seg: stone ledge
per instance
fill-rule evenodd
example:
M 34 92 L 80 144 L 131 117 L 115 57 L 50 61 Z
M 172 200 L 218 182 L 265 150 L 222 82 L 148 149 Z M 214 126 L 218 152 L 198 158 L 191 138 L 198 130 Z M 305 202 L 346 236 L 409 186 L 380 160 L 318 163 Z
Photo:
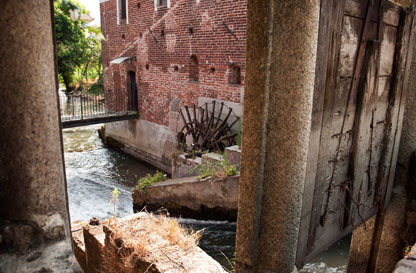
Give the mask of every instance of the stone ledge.
M 74 248 L 86 251 L 79 251 L 76 256 L 85 273 L 100 272 L 150 272 L 154 273 L 171 272 L 184 272 L 195 273 L 199 272 L 214 273 L 224 273 L 226 272 L 219 264 L 203 251 L 195 245 L 184 248 L 180 244 L 164 243 L 166 239 L 158 227 L 159 222 L 169 218 L 162 218 L 153 216 L 146 213 L 138 213 L 117 220 L 116 226 L 111 226 L 107 224 L 100 224 L 97 226 L 86 225 L 82 226 L 73 225 L 73 238 Z M 139 256 L 136 251 L 135 246 L 132 242 L 140 242 L 149 238 L 162 243 L 157 246 L 150 244 L 145 255 Z M 145 231 L 145 235 L 130 236 L 132 231 L 138 228 Z M 149 222 L 156 222 L 150 225 L 153 229 L 149 229 Z
M 171 215 L 179 217 L 209 220 L 221 220 L 236 221 L 238 202 L 239 175 L 225 178 L 226 179 L 212 178 L 201 179 L 198 177 L 190 177 L 173 179 L 158 183 L 152 186 L 146 187 L 144 194 L 139 189 L 134 189 L 132 193 L 134 209 L 136 211 L 141 211 L 145 206 L 148 211 L 156 211 L 162 208 L 167 209 Z

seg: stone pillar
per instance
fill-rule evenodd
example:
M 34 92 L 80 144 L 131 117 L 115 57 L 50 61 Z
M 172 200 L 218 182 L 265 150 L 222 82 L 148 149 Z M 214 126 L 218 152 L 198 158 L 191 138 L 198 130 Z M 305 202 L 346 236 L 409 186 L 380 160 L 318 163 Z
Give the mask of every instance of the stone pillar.
M 366 273 L 371 272 L 384 273 L 388 273 L 392 272 L 398 262 L 403 256 L 403 251 L 404 245 L 401 238 L 405 223 L 406 199 L 406 192 L 404 186 L 396 186 L 393 190 L 392 198 L 388 208 L 382 215 L 383 223 L 375 215 L 364 224 L 354 230 L 351 244 L 348 267 L 348 273 Z M 376 231 L 375 227 L 381 228 L 381 235 L 379 240 L 376 236 Z
M 0 121 L 0 254 L 2 249 L 17 250 L 24 253 L 30 247 L 33 255 L 29 258 L 18 258 L 3 254 L 0 258 L 1 268 L 7 272 L 33 272 L 55 270 L 62 272 L 73 272 L 64 266 L 58 265 L 62 262 L 69 266 L 72 262 L 69 219 L 63 157 L 63 152 L 58 109 L 53 23 L 53 0 L 33 0 L 1 0 L 0 11 Z M 42 250 L 53 244 L 57 247 L 49 252 Z M 59 255 L 59 258 L 53 259 L 54 255 Z
M 237 272 L 276 272 L 283 273 L 290 272 L 294 269 L 301 212 L 311 120 L 317 47 L 320 0 L 286 0 L 276 1 L 248 0 L 248 8 L 246 84 L 245 88 L 242 156 L 239 198 L 236 252 Z

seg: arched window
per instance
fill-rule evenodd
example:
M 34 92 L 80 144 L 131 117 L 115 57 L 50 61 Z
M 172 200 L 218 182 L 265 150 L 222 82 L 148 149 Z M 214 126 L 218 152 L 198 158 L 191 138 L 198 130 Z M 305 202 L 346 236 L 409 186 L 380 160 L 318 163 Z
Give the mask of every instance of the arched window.
M 190 61 L 189 78 L 190 81 L 198 82 L 199 80 L 199 63 L 197 58 L 196 55 L 192 55 Z

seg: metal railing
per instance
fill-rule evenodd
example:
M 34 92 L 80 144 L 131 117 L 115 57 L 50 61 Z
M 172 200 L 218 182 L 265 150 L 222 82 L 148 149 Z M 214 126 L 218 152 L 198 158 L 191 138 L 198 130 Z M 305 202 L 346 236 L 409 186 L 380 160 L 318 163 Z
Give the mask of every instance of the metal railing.
M 136 114 L 137 110 L 132 110 L 129 106 L 127 94 L 122 91 L 116 91 L 96 94 L 85 92 L 74 92 L 70 93 L 59 91 L 59 99 L 61 120 L 65 128 L 77 126 L 88 125 L 96 123 L 108 122 L 133 118 Z

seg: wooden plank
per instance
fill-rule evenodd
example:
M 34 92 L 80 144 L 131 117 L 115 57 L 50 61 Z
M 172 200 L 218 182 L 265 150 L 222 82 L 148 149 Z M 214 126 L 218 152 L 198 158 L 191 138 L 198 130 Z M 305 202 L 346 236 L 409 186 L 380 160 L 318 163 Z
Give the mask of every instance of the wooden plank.
M 369 41 L 370 47 L 367 53 L 367 59 L 365 63 L 366 69 L 366 78 L 362 77 L 359 84 L 361 85 L 359 98 L 357 104 L 357 110 L 354 134 L 354 151 L 351 163 L 352 181 L 351 190 L 347 189 L 348 193 L 347 203 L 350 202 L 350 207 L 346 212 L 345 218 L 348 223 L 354 226 L 364 223 L 371 215 L 365 215 L 373 212 L 373 204 L 367 205 L 368 200 L 373 200 L 375 193 L 372 189 L 378 180 L 371 179 L 372 162 L 375 133 L 376 116 L 375 118 L 378 97 L 379 75 L 381 74 L 382 62 L 384 61 L 381 55 L 381 50 L 385 35 L 385 30 L 383 18 L 384 16 L 384 0 L 380 1 L 378 9 L 378 23 L 377 40 Z
M 385 206 L 387 205 L 389 198 L 387 198 L 391 189 L 386 187 L 388 184 L 388 178 L 390 173 L 395 171 L 391 169 L 393 157 L 393 153 L 396 141 L 398 127 L 400 120 L 400 113 L 402 94 L 404 88 L 405 90 L 404 81 L 406 64 L 409 52 L 408 51 L 411 26 L 413 24 L 411 15 L 407 14 L 403 10 L 402 17 L 402 26 L 399 30 L 396 47 L 396 52 L 394 62 L 393 75 L 390 94 L 389 95 L 390 100 L 388 109 L 387 110 L 386 123 L 387 125 L 384 132 L 383 149 L 381 157 L 378 180 L 380 181 L 377 190 L 377 195 L 376 199 L 380 201 Z
M 391 26 L 396 26 L 396 28 L 399 24 L 400 18 L 400 6 L 390 1 L 385 1 L 385 6 L 384 23 Z
M 349 107 L 355 103 L 351 98 L 355 97 L 357 93 L 363 64 L 366 50 L 370 26 L 370 16 L 375 8 L 374 1 L 370 0 L 368 3 L 367 11 L 367 15 L 363 26 L 363 30 L 361 34 L 358 52 L 357 55 L 353 72 L 353 78 L 350 91 L 348 94 L 346 108 L 341 129 L 341 134 L 345 133 L 345 120 L 346 120 Z M 321 226 L 326 222 L 326 218 L 328 213 L 328 207 L 331 197 L 332 192 L 329 190 L 333 187 L 334 181 L 334 174 L 336 167 L 336 163 L 329 180 L 327 191 L 326 189 L 327 195 L 324 202 L 323 213 L 320 220 Z M 339 156 L 341 141 L 336 150 L 336 159 Z
M 330 121 L 331 127 L 328 133 L 332 136 L 336 134 L 340 134 L 344 123 L 344 133 L 345 133 L 353 129 L 354 123 L 355 108 L 355 104 L 350 105 L 350 107 L 346 108 L 346 100 L 348 96 L 352 82 L 352 78 L 338 78 L 334 91 L 332 104 L 331 109 L 331 119 Z M 356 99 L 355 94 L 352 94 L 351 101 L 355 101 Z M 345 111 L 349 111 L 346 114 Z
M 391 82 L 391 77 L 387 77 L 381 76 L 380 78 L 379 76 L 378 89 L 378 99 L 376 108 L 375 119 L 376 124 L 380 123 L 384 123 L 386 119 L 388 105 L 389 103 L 389 94 Z
M 356 17 L 345 16 L 342 34 L 340 63 L 338 74 L 341 77 L 353 77 L 354 69 L 357 58 L 358 51 L 360 44 L 360 37 L 362 36 L 363 24 L 364 23 L 362 19 L 354 18 Z M 366 34 L 368 39 L 377 39 L 377 28 L 378 24 L 369 20 Z
M 392 121 L 385 116 L 395 115 L 395 120 L 399 120 L 403 112 L 392 113 L 395 106 L 390 104 L 394 101 L 389 91 L 392 80 L 392 74 L 396 74 L 397 61 L 392 62 L 393 56 L 398 55 L 396 45 L 404 42 L 396 37 L 404 35 L 396 29 L 397 7 L 386 3 L 387 7 L 383 10 L 384 2 L 373 0 L 347 0 L 343 1 L 323 0 L 321 6 L 321 15 L 318 54 L 316 70 L 313 116 L 307 165 L 308 176 L 305 180 L 305 188 L 299 235 L 298 239 L 297 266 L 301 267 L 306 261 L 351 231 L 356 226 L 376 213 L 378 208 L 374 204 L 377 200 L 376 193 L 381 189 L 376 186 L 383 165 L 385 172 L 392 174 L 380 161 L 386 161 L 385 153 L 388 141 L 398 141 L 399 127 L 392 128 Z M 389 167 L 394 165 L 394 143 L 391 148 Z M 383 137 L 386 131 L 391 131 L 395 135 Z M 371 48 L 367 51 L 367 43 L 370 39 Z M 399 104 L 403 102 L 403 97 L 399 97 Z
M 369 1 L 363 0 L 346 0 L 345 11 L 345 15 L 363 19 L 366 17 L 366 10 L 368 2 Z M 376 11 L 375 11 L 371 13 L 371 21 L 377 21 L 378 15 Z M 373 3 L 377 6 L 379 5 L 379 0 L 377 0 Z
M 398 33 L 398 40 L 394 64 L 392 85 L 389 108 L 387 112 L 387 124 L 384 135 L 383 145 L 383 149 L 379 166 L 377 195 L 375 201 L 379 202 L 379 208 L 377 212 L 374 235 L 374 245 L 372 251 L 374 253 L 378 253 L 380 245 L 382 233 L 382 228 L 384 221 L 385 210 L 390 200 L 392 191 L 398 152 L 404 110 L 407 91 L 407 82 L 408 80 L 413 51 L 415 23 L 413 11 L 407 13 L 403 10 L 401 14 L 401 21 Z M 374 271 L 376 264 L 376 255 L 372 255 L 369 268 L 370 271 Z
M 398 26 L 400 17 L 400 6 L 390 1 L 385 1 L 385 6 L 384 23 L 391 26 Z M 354 17 L 363 19 L 365 16 L 365 6 L 367 2 L 362 0 L 347 0 L 345 11 L 345 14 Z M 373 14 L 372 20 L 377 22 L 377 14 Z
M 366 10 L 366 6 L 367 2 L 366 1 L 356 0 L 347 0 L 346 3 L 345 10 L 345 14 L 354 17 L 361 18 L 361 19 L 365 17 Z
M 311 221 L 312 211 L 314 200 L 315 182 L 316 174 L 318 166 L 318 158 L 320 143 L 320 138 L 322 127 L 323 111 L 326 86 L 329 84 L 328 79 L 335 77 L 331 73 L 336 62 L 336 57 L 339 51 L 339 38 L 344 10 L 344 1 L 332 0 L 321 0 L 320 21 L 318 43 L 319 45 L 317 55 L 315 86 L 313 101 L 313 108 L 309 150 L 306 170 L 308 174 L 305 180 L 304 196 L 302 213 L 299 233 L 296 263 L 299 268 L 303 267 L 308 250 L 309 232 Z
M 309 252 L 308 258 L 312 257 L 313 253 L 317 253 L 329 244 L 328 243 L 343 234 L 346 229 L 351 231 L 352 225 L 342 231 L 342 218 L 346 208 L 342 209 L 339 200 L 342 196 L 342 191 L 335 186 L 342 182 L 346 179 L 345 171 L 348 170 L 348 164 L 344 164 L 344 158 L 348 158 L 350 151 L 348 141 L 343 142 L 344 138 L 339 137 L 339 145 L 335 144 L 331 138 L 337 134 L 335 126 L 339 128 L 338 134 L 343 137 L 347 132 L 347 124 L 352 127 L 355 114 L 356 89 L 359 84 L 352 82 L 346 90 L 355 91 L 350 93 L 340 90 L 338 86 L 346 77 L 337 78 L 335 74 L 334 79 L 328 79 L 326 89 L 323 114 L 323 118 L 320 141 L 321 145 L 325 144 L 325 148 L 321 146 L 318 157 L 318 164 L 313 204 L 315 209 L 312 211 L 307 248 Z M 367 25 L 366 32 L 369 37 L 377 38 L 377 25 L 367 17 L 366 23 Z M 341 26 L 343 30 L 347 29 L 348 32 L 341 32 L 344 37 L 351 39 L 351 35 L 357 35 L 364 36 L 365 32 L 356 29 L 348 31 L 348 26 Z M 359 19 L 346 16 L 343 22 L 349 21 L 350 22 L 354 21 L 363 28 L 363 24 Z M 340 57 L 334 63 L 332 67 L 335 71 L 339 71 L 339 66 L 344 59 Z M 333 114 L 338 112 L 342 113 L 342 127 L 339 127 L 339 122 Z M 326 221 L 326 216 L 322 214 L 330 210 L 329 221 Z M 358 45 L 362 48 L 362 43 L 356 42 L 355 50 L 357 51 Z M 343 94 L 343 100 L 338 101 L 339 94 Z M 332 159 L 336 159 L 335 164 L 328 163 Z M 354 78 L 356 82 L 360 79 L 358 76 Z M 373 14 L 373 11 L 368 10 L 368 14 Z M 344 108 L 339 108 L 344 101 Z M 350 52 L 354 50 L 354 46 L 351 46 Z M 360 53 L 352 53 L 357 57 Z M 360 70 L 355 69 L 354 75 Z M 342 93 L 334 92 L 331 90 L 337 90 Z M 343 76 L 352 76 L 347 73 Z M 358 66 L 361 64 L 357 62 Z
M 358 50 L 363 27 L 363 20 L 359 19 L 353 17 L 345 16 L 342 28 L 343 28 L 341 39 L 340 63 L 338 73 L 337 71 L 338 76 L 343 77 L 352 77 L 353 73 L 354 65 L 357 58 Z
M 407 93 L 411 62 L 412 62 L 414 43 L 415 45 L 415 31 L 416 27 L 415 12 L 413 11 L 408 11 L 405 22 L 405 29 L 402 37 L 403 57 L 405 60 L 405 64 L 400 73 L 402 77 L 401 88 L 397 91 L 401 91 L 401 94 L 397 114 L 395 114 L 397 118 L 396 127 L 394 138 L 394 144 L 392 154 L 392 160 L 390 164 L 391 169 L 389 174 L 387 191 L 385 199 L 385 207 L 387 206 L 390 200 L 392 191 L 394 178 L 395 174 L 395 167 L 397 163 L 397 159 L 399 150 L 399 144 L 401 136 L 401 132 L 403 123 L 403 118 L 405 109 Z
M 397 32 L 397 28 L 389 26 L 386 26 L 383 35 L 383 40 L 381 44 L 381 49 L 380 53 L 381 57 L 381 61 L 380 76 L 391 76 L 393 68 L 393 64 L 395 51 L 396 41 Z
M 376 90 L 379 44 L 375 42 L 371 42 L 368 48 L 364 64 L 363 73 L 358 91 L 357 110 L 355 117 L 355 125 L 353 141 L 353 154 L 351 164 L 352 175 L 351 179 L 353 182 L 350 190 L 352 194 L 349 201 L 349 209 L 346 217 L 348 221 L 347 225 L 353 224 L 354 220 L 364 221 L 364 216 L 362 213 L 360 205 L 362 201 L 360 198 L 361 194 L 364 190 L 369 188 L 370 181 L 367 176 L 372 154 L 372 141 L 374 133 L 373 126 L 374 120 L 375 104 L 377 97 L 377 90 Z

